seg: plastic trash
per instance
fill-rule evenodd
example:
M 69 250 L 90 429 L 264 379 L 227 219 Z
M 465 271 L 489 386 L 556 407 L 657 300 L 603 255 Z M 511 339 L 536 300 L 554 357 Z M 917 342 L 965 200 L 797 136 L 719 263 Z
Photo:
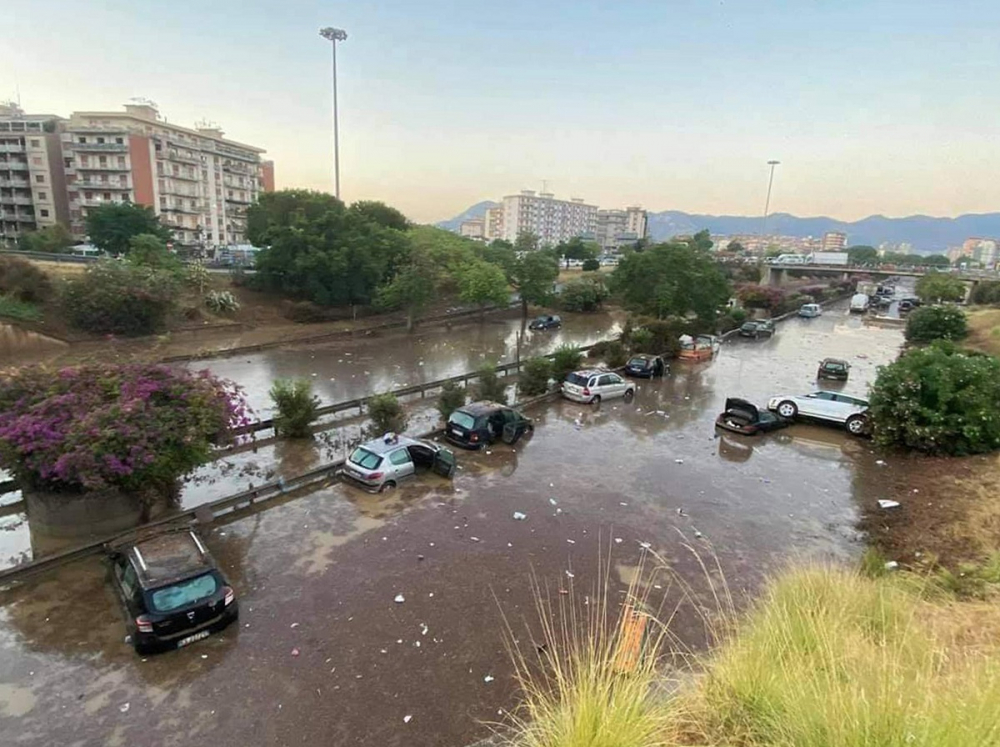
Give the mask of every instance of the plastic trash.
M 405 715 L 403 719 L 404 724 L 408 724 L 412 719 L 412 715 Z
M 618 537 L 617 537 L 613 539 L 616 544 L 620 544 L 623 542 L 622 538 Z
M 887 561 L 885 564 L 885 569 L 890 571 L 899 569 L 899 562 L 892 560 L 894 561 Z
M 290 654 L 294 657 L 298 657 L 300 654 L 300 650 L 296 647 L 291 650 Z
M 901 505 L 898 501 L 883 499 L 879 499 L 878 502 L 880 508 L 885 509 L 890 509 L 899 507 Z
M 575 578 L 575 576 L 571 571 L 567 570 L 566 569 L 565 573 L 567 577 L 571 579 Z
M 129 711 L 130 707 L 130 703 L 126 702 L 119 707 L 119 711 L 122 713 L 126 713 Z
M 674 460 L 676 464 L 683 464 L 683 459 L 678 458 Z
M 572 544 L 576 544 L 575 540 L 571 539 L 567 539 L 567 543 Z
M 524 513 L 516 510 L 513 514 L 513 519 L 515 520 L 522 521 L 527 519 L 527 515 Z
M 491 675 L 487 675 L 483 678 L 485 683 L 489 683 L 494 681 L 494 677 Z
M 557 501 L 555 499 L 551 498 L 549 498 L 549 503 L 554 506 L 557 505 Z
M 397 594 L 395 598 L 394 597 L 394 602 L 398 604 L 401 603 L 405 602 L 405 597 L 401 594 Z

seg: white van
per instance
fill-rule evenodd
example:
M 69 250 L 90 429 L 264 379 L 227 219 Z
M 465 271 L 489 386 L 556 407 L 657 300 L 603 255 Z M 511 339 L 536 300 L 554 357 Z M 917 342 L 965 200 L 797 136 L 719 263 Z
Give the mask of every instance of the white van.
M 101 255 L 101 250 L 91 244 L 79 244 L 70 248 L 70 253 L 74 256 L 96 258 Z
M 863 293 L 857 293 L 852 296 L 850 303 L 850 313 L 863 313 L 867 311 L 870 303 L 869 296 Z

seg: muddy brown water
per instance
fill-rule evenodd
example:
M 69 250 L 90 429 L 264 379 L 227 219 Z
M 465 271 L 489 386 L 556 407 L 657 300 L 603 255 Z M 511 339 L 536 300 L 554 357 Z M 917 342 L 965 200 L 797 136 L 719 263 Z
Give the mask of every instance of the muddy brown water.
M 595 408 L 559 400 L 533 409 L 535 435 L 515 446 L 459 455 L 461 469 L 453 483 L 425 475 L 389 495 L 374 496 L 338 484 L 206 531 L 208 543 L 240 594 L 240 625 L 178 652 L 140 660 L 124 641 L 124 627 L 99 561 L 93 559 L 65 567 L 0 597 L 0 731 L 8 744 L 187 744 L 208 739 L 219 745 L 263 744 L 460 745 L 479 739 L 517 701 L 503 639 L 502 612 L 530 652 L 525 626 L 534 620 L 531 573 L 559 600 L 558 589 L 572 590 L 578 605 L 603 578 L 598 557 L 611 551 L 609 584 L 614 598 L 633 574 L 647 542 L 705 603 L 710 601 L 707 579 L 691 548 L 717 559 L 734 594 L 751 593 L 768 569 L 809 558 L 850 560 L 862 549 L 855 526 L 859 495 L 880 489 L 869 444 L 821 426 L 800 425 L 757 439 L 717 435 L 712 423 L 727 394 L 764 403 L 770 394 L 810 391 L 819 358 L 846 357 L 854 363 L 846 391 L 863 394 L 878 365 L 894 358 L 902 337 L 897 330 L 867 327 L 840 309 L 813 320 L 789 320 L 770 341 L 728 343 L 713 363 L 678 365 L 663 382 L 641 382 L 635 402 L 608 401 Z M 704 643 L 704 630 L 689 608 L 675 619 L 675 631 L 694 648 Z M 275 460 L 305 468 L 316 455 L 295 447 L 274 455 Z M 665 577 L 658 582 L 670 605 L 677 595 Z

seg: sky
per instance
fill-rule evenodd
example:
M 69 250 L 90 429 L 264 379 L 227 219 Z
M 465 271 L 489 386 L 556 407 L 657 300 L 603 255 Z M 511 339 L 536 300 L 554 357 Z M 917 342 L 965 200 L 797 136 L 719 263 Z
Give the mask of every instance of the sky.
M 18 96 L 25 111 L 66 115 L 75 110 L 117 110 L 132 97 L 152 98 L 168 121 L 188 126 L 205 119 L 220 123 L 229 138 L 266 148 L 276 165 L 278 187 L 332 190 L 331 46 L 317 34 L 323 25 L 344 28 L 349 38 L 337 46 L 342 198 L 384 200 L 420 223 L 449 218 L 478 201 L 546 186 L 559 197 L 582 197 L 594 205 L 756 216 L 763 211 L 769 159 L 778 159 L 770 210 L 854 220 L 873 214 L 951 216 L 1000 210 L 1000 140 L 997 136 L 1000 3 L 860 0 L 647 0 L 492 0 L 235 1 L 45 0 L 6 11 L 0 41 L 0 100 Z

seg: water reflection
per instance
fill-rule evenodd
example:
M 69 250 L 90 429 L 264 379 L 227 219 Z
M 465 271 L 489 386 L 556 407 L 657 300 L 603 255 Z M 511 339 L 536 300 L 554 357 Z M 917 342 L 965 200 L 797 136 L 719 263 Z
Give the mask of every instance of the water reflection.
M 9 365 L 15 363 L 23 365 L 43 360 L 54 352 L 68 347 L 67 343 L 9 324 L 0 322 L 0 365 Z

